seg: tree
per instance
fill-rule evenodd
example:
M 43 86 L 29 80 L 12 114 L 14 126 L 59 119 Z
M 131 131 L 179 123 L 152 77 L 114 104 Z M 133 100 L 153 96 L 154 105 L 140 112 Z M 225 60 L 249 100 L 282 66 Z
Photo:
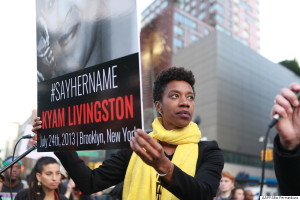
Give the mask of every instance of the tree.
M 295 58 L 292 60 L 284 60 L 278 63 L 280 64 L 293 72 L 297 75 L 300 76 L 300 69 L 299 64 Z

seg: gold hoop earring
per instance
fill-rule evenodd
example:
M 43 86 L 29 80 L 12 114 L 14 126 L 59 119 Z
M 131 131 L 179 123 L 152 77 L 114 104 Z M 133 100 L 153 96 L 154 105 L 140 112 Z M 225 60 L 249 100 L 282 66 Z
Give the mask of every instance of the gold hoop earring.
M 37 182 L 37 186 L 38 192 L 37 190 L 36 195 L 40 195 L 41 194 L 39 190 L 41 189 L 42 185 L 40 181 Z

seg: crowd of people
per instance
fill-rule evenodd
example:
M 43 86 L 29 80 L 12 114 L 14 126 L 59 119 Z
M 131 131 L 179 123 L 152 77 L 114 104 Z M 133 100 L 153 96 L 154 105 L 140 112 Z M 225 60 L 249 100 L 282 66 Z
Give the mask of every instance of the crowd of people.
M 220 200 L 253 200 L 253 193 L 236 184 L 233 174 L 223 171 L 224 163 L 223 154 L 216 141 L 201 141 L 201 132 L 197 124 L 191 121 L 194 111 L 195 92 L 194 87 L 195 80 L 192 72 L 180 67 L 172 67 L 162 71 L 154 82 L 153 97 L 153 102 L 159 116 L 152 122 L 153 131 L 148 134 L 143 130 L 137 129 L 135 135 L 130 142 L 130 149 L 121 150 L 106 160 L 98 168 L 91 170 L 78 155 L 76 152 L 54 152 L 66 170 L 71 179 L 66 182 L 62 181 L 59 162 L 51 157 L 43 157 L 38 160 L 29 177 L 27 185 L 22 183 L 19 178 L 21 162 L 16 163 L 13 167 L 4 173 L 1 189 L 2 192 L 16 192 L 15 200 L 24 199 L 44 200 L 49 199 L 61 200 L 66 199 L 107 199 L 111 198 L 128 199 L 188 199 L 207 200 L 211 199 Z M 282 89 L 281 93 L 276 96 L 271 115 L 279 114 L 281 118 L 275 126 L 278 132 L 274 145 L 275 169 L 279 184 L 280 193 L 284 195 L 300 195 L 298 185 L 300 178 L 299 172 L 300 114 L 299 102 L 294 91 L 300 91 L 300 84 L 294 83 L 288 88 Z M 104 195 L 94 195 L 114 185 L 118 189 L 115 197 Z M 32 131 L 36 133 L 41 128 L 42 122 L 38 116 L 34 122 Z M 3 165 L 7 165 L 12 160 L 9 158 L 4 161 Z
M 65 200 L 115 200 L 122 199 L 121 194 L 123 183 L 121 186 L 121 191 L 117 186 L 108 193 L 105 193 L 101 191 L 90 195 L 85 195 L 76 185 L 72 178 L 65 177 L 61 172 L 61 167 L 56 158 L 50 157 L 41 157 L 36 163 L 30 174 L 28 176 L 27 182 L 21 180 L 20 175 L 22 162 L 20 161 L 13 165 L 12 169 L 5 171 L 0 187 L 1 194 L 5 193 L 9 194 L 12 192 L 15 200 L 42 200 L 46 199 Z M 243 187 L 236 184 L 235 178 L 233 174 L 227 171 L 222 171 L 219 186 L 216 195 L 213 199 L 216 200 L 254 200 L 254 195 L 251 190 L 247 190 Z M 7 165 L 7 162 L 13 161 L 11 156 L 3 161 L 3 165 Z M 2 198 L 6 200 L 10 198 Z
M 244 188 L 243 186 L 236 184 L 235 178 L 233 174 L 227 171 L 223 171 L 217 195 L 214 199 L 215 200 L 254 200 L 254 195 L 252 191 L 252 190 Z
M 10 195 L 16 200 L 44 200 L 48 199 L 61 200 L 116 200 L 118 199 L 116 195 L 112 193 L 112 194 L 100 192 L 91 195 L 87 195 L 83 194 L 70 177 L 67 177 L 61 173 L 61 166 L 58 162 L 57 158 L 46 156 L 37 160 L 35 165 L 29 175 L 23 181 L 21 178 L 21 166 L 23 165 L 21 161 L 16 162 L 12 167 L 7 169 L 1 176 L 0 187 L 0 200 L 11 200 Z M 10 156 L 4 160 L 3 165 L 4 167 L 12 161 L 12 156 Z
M 6 170 L 1 179 L 0 192 L 10 194 L 8 193 L 12 192 L 15 200 L 29 200 L 33 199 L 40 200 L 46 199 L 65 200 L 114 200 L 121 199 L 121 192 L 113 192 L 116 190 L 110 190 L 110 193 L 98 192 L 91 195 L 87 195 L 83 194 L 72 179 L 68 178 L 61 174 L 61 167 L 57 160 L 52 157 L 40 157 L 28 177 L 27 181 L 22 181 L 20 177 L 22 162 L 20 161 L 13 165 L 12 169 Z M 241 186 L 236 185 L 235 178 L 233 174 L 227 171 L 222 171 L 221 178 L 216 197 L 214 197 L 214 200 L 253 200 L 254 196 L 253 191 L 245 189 Z M 4 166 L 13 160 L 11 156 L 4 160 L 3 164 Z M 118 190 L 118 185 L 114 188 Z

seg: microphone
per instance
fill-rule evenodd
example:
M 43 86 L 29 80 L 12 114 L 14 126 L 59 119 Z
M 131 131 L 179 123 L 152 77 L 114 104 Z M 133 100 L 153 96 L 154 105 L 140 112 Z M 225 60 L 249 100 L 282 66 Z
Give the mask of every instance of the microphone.
M 22 139 L 29 139 L 33 138 L 34 134 L 33 132 L 32 134 L 30 134 L 22 136 Z
M 280 115 L 278 114 L 274 114 L 272 119 L 268 126 L 270 128 L 271 128 L 277 123 L 280 118 Z M 300 100 L 300 91 L 294 91 L 296 95 L 298 100 Z

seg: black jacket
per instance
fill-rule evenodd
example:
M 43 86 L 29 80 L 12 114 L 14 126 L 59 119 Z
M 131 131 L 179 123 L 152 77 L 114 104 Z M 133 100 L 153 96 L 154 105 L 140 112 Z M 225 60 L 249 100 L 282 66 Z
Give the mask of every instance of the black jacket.
M 277 135 L 274 140 L 274 162 L 275 172 L 279 185 L 279 190 L 281 194 L 281 195 L 288 196 L 300 196 L 300 146 L 299 146 L 295 149 L 291 151 L 284 149 L 281 145 L 279 140 L 279 136 Z
M 29 189 L 27 188 L 25 189 L 24 189 L 18 192 L 17 195 L 14 200 L 29 200 Z M 44 199 L 45 195 L 43 192 L 38 196 L 36 196 L 36 199 Z M 60 200 L 68 200 L 63 194 L 59 194 L 59 196 Z M 32 200 L 31 198 L 30 200 Z
M 199 142 L 199 154 L 197 164 L 195 177 L 192 177 L 184 172 L 175 165 L 174 172 L 174 182 L 170 185 L 163 184 L 164 187 L 180 199 L 186 199 L 209 200 L 214 198 L 215 196 L 220 182 L 221 174 L 224 164 L 224 160 L 223 155 L 216 142 L 215 141 L 207 142 Z M 123 181 L 125 177 L 126 170 L 132 154 L 132 150 L 128 149 L 124 150 L 121 150 L 109 159 L 103 162 L 101 166 L 96 169 L 92 170 L 84 164 L 84 163 L 78 156 L 76 152 L 55 152 L 55 154 L 59 159 L 74 181 L 83 193 L 90 194 L 104 189 L 117 184 Z

